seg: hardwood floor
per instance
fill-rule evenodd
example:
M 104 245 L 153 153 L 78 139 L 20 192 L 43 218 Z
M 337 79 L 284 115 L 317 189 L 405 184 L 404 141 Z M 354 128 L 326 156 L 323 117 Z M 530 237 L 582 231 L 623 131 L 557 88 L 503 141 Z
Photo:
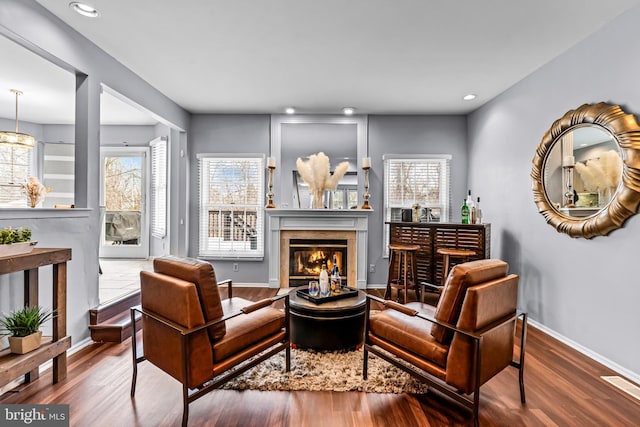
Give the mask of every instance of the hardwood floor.
M 640 402 L 600 379 L 600 375 L 616 375 L 612 371 L 562 344 L 536 329 L 529 328 L 525 373 L 526 405 L 520 404 L 516 369 L 508 368 L 484 385 L 481 390 L 480 426 L 636 426 L 640 424 Z M 190 426 L 286 426 L 297 427 L 386 426 L 469 426 L 470 415 L 467 411 L 435 393 L 420 395 L 346 392 L 274 392 L 217 390 L 190 404 Z M 70 357 L 68 378 L 59 384 L 51 385 L 51 371 L 45 371 L 37 381 L 0 397 L 0 404 L 17 403 L 70 404 L 70 426 L 132 426 L 151 427 L 180 425 L 182 410 L 180 384 L 147 362 L 140 364 L 135 400 L 129 396 L 132 367 L 129 339 L 121 344 L 93 344 Z M 255 300 L 272 295 L 274 290 L 262 288 L 234 288 L 234 296 Z

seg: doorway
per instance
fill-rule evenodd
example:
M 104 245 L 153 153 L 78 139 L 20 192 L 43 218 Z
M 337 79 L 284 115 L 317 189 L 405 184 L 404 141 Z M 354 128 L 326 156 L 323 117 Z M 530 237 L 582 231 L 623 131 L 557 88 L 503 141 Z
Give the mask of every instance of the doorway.
M 100 200 L 103 211 L 101 217 L 101 234 L 100 257 L 109 258 L 149 258 L 149 229 L 148 224 L 147 199 L 148 147 L 103 147 L 101 151 L 101 189 Z

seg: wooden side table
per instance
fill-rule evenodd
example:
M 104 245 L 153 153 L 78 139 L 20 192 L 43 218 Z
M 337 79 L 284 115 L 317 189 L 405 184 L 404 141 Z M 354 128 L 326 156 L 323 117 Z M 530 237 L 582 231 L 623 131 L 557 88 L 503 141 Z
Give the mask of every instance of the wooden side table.
M 71 337 L 66 335 L 67 261 L 71 260 L 71 248 L 36 248 L 30 253 L 0 258 L 0 274 L 5 274 L 24 271 L 24 305 L 38 306 L 38 269 L 43 266 L 52 265 L 53 275 L 52 309 L 57 314 L 52 320 L 52 336 L 48 339 L 43 339 L 42 345 L 37 349 L 23 355 L 11 354 L 8 349 L 0 351 L 0 385 L 5 385 L 24 374 L 26 384 L 39 377 L 39 365 L 53 358 L 52 378 L 54 384 L 66 378 L 67 372 L 67 362 L 66 351 L 71 345 Z

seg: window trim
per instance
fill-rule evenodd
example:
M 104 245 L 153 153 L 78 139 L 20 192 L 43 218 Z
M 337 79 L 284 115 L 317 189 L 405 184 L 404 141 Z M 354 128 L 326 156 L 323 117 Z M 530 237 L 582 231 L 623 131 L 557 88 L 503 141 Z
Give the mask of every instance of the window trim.
M 447 200 L 443 203 L 444 207 L 444 213 L 441 218 L 440 222 L 448 222 L 451 215 L 451 164 L 453 156 L 450 154 L 386 154 L 382 156 L 383 164 L 383 214 L 385 223 L 391 220 L 391 209 L 388 204 L 389 191 L 388 188 L 388 167 L 389 161 L 394 160 L 416 161 L 423 160 L 444 161 L 446 166 L 443 172 L 447 181 L 446 188 L 440 190 L 446 193 Z M 389 227 L 385 224 L 382 235 L 384 248 L 383 257 L 388 257 Z
M 266 214 L 264 201 L 259 196 L 255 206 L 256 211 L 257 247 L 255 250 L 251 249 L 247 250 L 231 252 L 227 250 L 204 250 L 202 240 L 204 232 L 204 228 L 208 222 L 208 215 L 203 218 L 203 199 L 206 194 L 203 193 L 203 160 L 230 159 L 236 159 L 257 160 L 259 163 L 259 170 L 263 172 L 258 174 L 259 178 L 259 184 L 258 195 L 264 195 L 266 186 L 266 157 L 264 153 L 198 153 L 196 156 L 198 163 L 198 257 L 205 259 L 240 259 L 250 261 L 259 261 L 264 259 L 265 247 L 265 232 Z
M 149 143 L 150 149 L 150 197 L 151 201 L 150 224 L 150 228 L 151 236 L 158 238 L 163 238 L 167 236 L 168 198 L 168 137 L 160 137 L 153 140 Z M 164 182 L 157 182 L 157 177 L 155 173 L 155 153 L 159 153 L 158 156 L 164 155 L 164 172 L 163 176 Z M 164 218 L 157 218 L 158 212 L 158 203 L 163 204 L 164 211 L 162 217 Z M 158 200 L 158 195 L 162 190 L 164 195 L 164 200 Z
M 8 184 L 0 183 L 0 188 L 12 188 L 17 189 L 20 194 L 22 195 L 22 184 L 26 183 L 30 176 L 35 176 L 42 182 L 41 175 L 37 173 L 39 172 L 38 165 L 41 148 L 41 142 L 36 140 L 36 143 L 33 148 L 21 147 L 17 147 L 6 145 L 7 148 L 12 150 L 21 149 L 28 153 L 28 160 L 26 165 L 28 170 L 27 175 L 21 182 L 15 182 L 12 184 Z M 22 204 L 11 205 L 3 204 L 0 208 L 14 208 L 12 209 L 30 208 L 26 196 L 22 196 L 23 202 Z M 11 166 L 11 163 L 7 164 Z

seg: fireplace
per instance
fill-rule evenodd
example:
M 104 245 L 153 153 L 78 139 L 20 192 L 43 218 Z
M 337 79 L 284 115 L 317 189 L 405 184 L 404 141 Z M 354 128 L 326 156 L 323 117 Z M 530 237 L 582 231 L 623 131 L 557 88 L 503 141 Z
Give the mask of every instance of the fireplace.
M 344 283 L 348 283 L 347 276 L 348 272 L 347 265 L 347 255 L 348 241 L 339 239 L 291 239 L 289 243 L 289 286 L 299 286 L 308 284 L 309 280 L 317 279 L 321 270 L 322 264 L 326 263 L 329 272 L 333 270 L 335 260 Z
M 292 241 L 300 240 L 312 242 L 341 240 L 346 242 L 346 250 L 339 267 L 343 284 L 353 288 L 364 289 L 366 285 L 368 216 L 374 211 L 357 209 L 332 210 L 328 209 L 279 209 L 267 209 L 269 234 L 268 244 L 269 250 L 269 286 L 285 288 L 296 285 L 290 284 L 290 245 Z M 329 269 L 332 264 L 332 255 L 330 257 Z M 301 279 L 308 283 L 308 279 Z

